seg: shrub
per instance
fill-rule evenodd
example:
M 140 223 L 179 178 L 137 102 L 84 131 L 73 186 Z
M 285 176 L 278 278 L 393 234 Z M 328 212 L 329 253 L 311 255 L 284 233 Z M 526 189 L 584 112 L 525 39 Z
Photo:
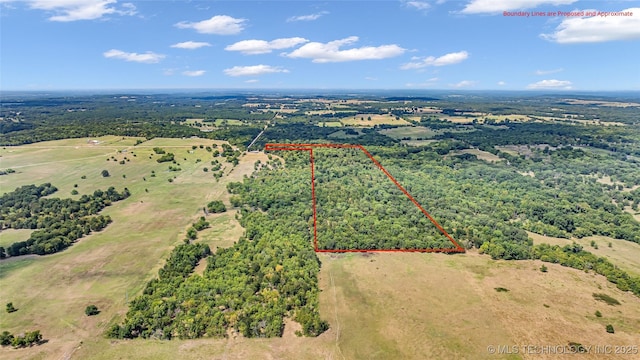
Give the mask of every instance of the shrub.
M 103 178 L 104 177 L 109 177 L 110 175 L 108 171 L 106 170 L 102 170 L 101 174 Z
M 595 316 L 599 318 L 603 316 L 602 315 L 600 311 L 596 311 L 595 314 Z
M 212 213 L 221 213 L 226 212 L 226 208 L 223 202 L 219 200 L 215 200 L 208 203 L 207 206 L 208 211 Z
M 497 288 L 493 288 L 498 292 L 507 292 L 510 290 L 502 287 L 495 287 Z
M 615 333 L 615 331 L 612 325 L 611 324 L 607 324 L 606 327 L 606 331 L 607 333 L 611 333 L 611 334 Z
M 85 309 L 85 313 L 87 316 L 91 316 L 99 314 L 100 312 L 96 305 L 92 305 L 94 304 L 87 306 Z
M 6 304 L 6 309 L 7 313 L 11 313 L 17 311 L 17 310 L 14 306 L 12 302 L 10 302 Z
M 540 271 L 546 273 L 548 270 L 548 268 L 543 264 L 540 269 Z

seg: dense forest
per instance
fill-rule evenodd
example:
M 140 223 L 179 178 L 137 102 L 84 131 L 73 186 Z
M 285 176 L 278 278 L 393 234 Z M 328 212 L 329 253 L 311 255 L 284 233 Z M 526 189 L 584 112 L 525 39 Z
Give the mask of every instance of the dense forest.
M 108 332 L 109 336 L 119 338 L 151 337 L 166 339 L 174 338 L 223 337 L 228 336 L 228 330 L 236 331 L 247 337 L 275 337 L 283 335 L 285 316 L 303 325 L 301 335 L 316 336 L 328 329 L 328 324 L 320 318 L 318 310 L 318 275 L 320 264 L 312 246 L 309 229 L 310 195 L 308 190 L 304 199 L 295 200 L 296 195 L 287 190 L 308 188 L 307 168 L 297 170 L 293 173 L 281 174 L 278 160 L 265 166 L 257 177 L 229 185 L 229 191 L 236 195 L 232 202 L 241 208 L 240 224 L 245 228 L 245 235 L 233 246 L 209 255 L 209 248 L 197 242 L 176 247 L 157 279 L 150 282 L 140 297 L 135 299 L 123 323 L 114 325 Z M 203 275 L 191 274 L 199 259 L 207 256 L 207 267 Z M 265 182 L 279 189 L 261 185 Z
M 100 231 L 111 222 L 111 217 L 97 214 L 105 207 L 114 202 L 127 198 L 130 194 L 126 187 L 121 194 L 111 186 L 107 191 L 97 190 L 91 195 L 82 195 L 79 200 L 54 198 L 45 198 L 58 190 L 53 185 L 48 183 L 37 186 L 33 185 L 26 185 L 0 196 L 0 231 L 7 228 L 18 229 L 37 229 L 30 234 L 29 240 L 12 243 L 6 250 L 6 255 L 15 256 L 30 254 L 44 255 L 58 252 L 70 246 L 78 239 L 95 231 Z M 0 247 L 0 254 L 5 255 L 5 249 Z

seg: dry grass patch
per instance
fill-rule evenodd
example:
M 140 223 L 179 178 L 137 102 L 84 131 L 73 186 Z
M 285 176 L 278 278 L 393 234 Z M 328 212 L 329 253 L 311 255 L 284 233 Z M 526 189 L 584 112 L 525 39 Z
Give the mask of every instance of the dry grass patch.
M 357 114 L 352 117 L 345 117 L 340 120 L 343 125 L 348 126 L 357 126 L 372 127 L 376 125 L 384 124 L 397 125 L 409 125 L 411 124 L 402 118 L 396 119 L 396 116 L 388 114 Z

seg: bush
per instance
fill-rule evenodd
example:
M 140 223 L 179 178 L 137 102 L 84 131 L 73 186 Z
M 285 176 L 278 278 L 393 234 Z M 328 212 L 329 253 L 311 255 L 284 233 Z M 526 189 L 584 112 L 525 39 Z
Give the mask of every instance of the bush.
M 77 190 L 75 190 L 75 189 L 71 191 L 71 195 L 78 195 L 79 194 Z
M 540 269 L 540 271 L 546 273 L 548 270 L 548 268 L 543 264 Z
M 222 201 L 218 200 L 215 200 L 208 203 L 207 206 L 208 211 L 212 213 L 221 213 L 226 212 L 226 207 Z
M 507 292 L 510 290 L 502 287 L 496 287 L 498 288 L 493 288 L 498 292 Z
M 600 311 L 596 311 L 595 314 L 595 316 L 599 318 L 603 316 L 602 315 Z
M 6 311 L 7 313 L 11 313 L 17 311 L 17 310 L 14 306 L 12 302 L 10 302 L 6 304 Z
M 607 324 L 609 325 L 606 325 L 606 329 L 607 333 L 611 333 L 611 334 L 615 333 L 613 326 L 611 324 Z
M 110 175 L 108 171 L 106 170 L 102 170 L 101 174 L 103 178 L 104 177 L 109 177 Z
M 87 316 L 91 316 L 99 314 L 100 312 L 96 305 L 92 305 L 94 304 L 87 306 L 85 309 L 85 313 Z

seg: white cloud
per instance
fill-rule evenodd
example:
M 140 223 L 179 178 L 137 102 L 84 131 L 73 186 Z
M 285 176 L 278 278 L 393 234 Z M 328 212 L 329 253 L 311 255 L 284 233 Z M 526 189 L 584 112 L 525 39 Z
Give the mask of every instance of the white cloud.
M 211 44 L 207 42 L 203 42 L 185 41 L 187 42 L 182 42 L 171 45 L 172 48 L 189 49 L 189 50 L 198 49 L 198 48 L 211 46 Z
M 256 83 L 260 81 L 256 79 L 252 79 L 244 81 L 246 83 Z
M 183 75 L 192 77 L 196 77 L 204 75 L 207 72 L 204 70 L 194 70 L 192 71 L 189 70 L 182 72 Z
M 471 0 L 461 12 L 465 14 L 496 13 L 507 11 L 535 8 L 541 5 L 563 5 L 572 4 L 578 0 Z
M 103 53 L 104 57 L 108 58 L 112 58 L 119 59 L 132 62 L 147 63 L 157 63 L 163 59 L 166 55 L 159 54 L 152 52 L 147 52 L 142 54 L 134 53 L 130 53 L 115 49 L 112 49 Z
M 506 85 L 506 82 L 502 81 L 499 81 L 497 84 L 497 85 L 502 86 Z
M 243 30 L 246 19 L 239 19 L 224 15 L 216 15 L 207 20 L 196 22 L 189 22 L 183 21 L 174 25 L 177 27 L 183 29 L 193 29 L 200 33 L 206 34 L 229 35 L 238 34 Z
M 538 82 L 531 84 L 526 87 L 529 89 L 571 89 L 572 84 L 570 81 L 550 79 L 551 80 L 542 80 Z
M 270 41 L 258 40 L 245 40 L 237 42 L 226 47 L 225 50 L 230 51 L 239 51 L 245 54 L 251 55 L 269 53 L 277 49 L 283 49 L 290 48 L 307 42 L 310 40 L 298 37 L 294 37 L 292 38 L 283 38 Z
M 275 67 L 268 65 L 264 65 L 260 65 L 248 66 L 236 66 L 224 70 L 224 73 L 229 76 L 255 76 L 272 73 L 288 73 L 289 71 L 280 67 Z
M 367 80 L 372 81 L 377 81 L 378 79 L 379 78 L 371 77 L 368 76 L 363 79 Z
M 398 56 L 406 51 L 397 45 L 368 46 L 344 50 L 340 50 L 341 47 L 347 45 L 357 42 L 359 38 L 355 35 L 347 38 L 333 41 L 327 43 L 311 42 L 289 53 L 285 53 L 282 55 L 292 58 L 310 58 L 315 63 L 341 62 L 362 60 L 383 59 Z
M 628 12 L 633 14 L 633 16 L 604 16 L 582 17 L 566 18 L 557 26 L 554 33 L 550 34 L 541 34 L 542 38 L 559 43 L 588 43 L 612 41 L 640 39 L 640 8 L 631 8 L 620 11 L 623 13 Z
M 412 57 L 413 62 L 406 63 L 400 67 L 404 70 L 423 68 L 429 66 L 442 66 L 455 64 L 466 60 L 469 56 L 468 52 L 464 51 L 446 54 L 437 58 L 430 56 L 423 59 L 416 57 Z
M 474 86 L 476 83 L 476 81 L 463 80 L 455 84 L 451 84 L 450 86 L 457 88 L 467 87 Z
M 428 3 L 423 1 L 405 1 L 404 4 L 405 6 L 416 9 L 421 10 L 426 10 L 430 8 L 432 6 Z
M 121 9 L 114 6 L 117 2 L 116 0 L 28 0 L 30 8 L 35 9 L 53 12 L 55 14 L 48 18 L 50 21 L 67 22 L 82 20 L 91 20 L 98 19 L 108 14 L 126 15 L 130 16 L 136 14 L 136 7 L 130 3 L 123 3 Z
M 287 19 L 287 22 L 306 21 L 312 21 L 316 20 L 324 15 L 329 14 L 329 12 L 325 11 L 321 11 L 321 12 L 309 15 L 293 16 Z
M 557 68 L 559 69 L 545 70 L 538 70 L 534 73 L 537 75 L 546 75 L 561 72 L 565 70 L 562 68 Z

